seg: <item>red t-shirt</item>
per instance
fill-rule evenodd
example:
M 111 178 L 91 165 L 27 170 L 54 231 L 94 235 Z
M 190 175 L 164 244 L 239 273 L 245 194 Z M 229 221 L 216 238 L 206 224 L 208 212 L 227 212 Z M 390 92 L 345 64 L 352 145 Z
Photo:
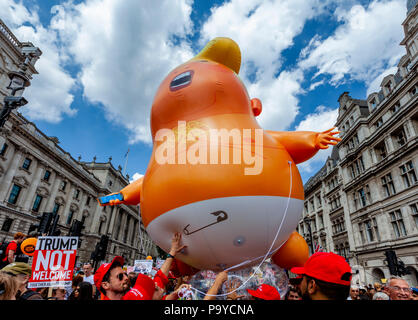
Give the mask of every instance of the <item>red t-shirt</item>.
M 17 247 L 17 243 L 14 241 L 13 241 L 9 243 L 6 249 L 6 251 L 5 258 L 1 261 L 6 262 L 8 259 L 9 251 L 11 250 L 15 252 L 16 254 Z

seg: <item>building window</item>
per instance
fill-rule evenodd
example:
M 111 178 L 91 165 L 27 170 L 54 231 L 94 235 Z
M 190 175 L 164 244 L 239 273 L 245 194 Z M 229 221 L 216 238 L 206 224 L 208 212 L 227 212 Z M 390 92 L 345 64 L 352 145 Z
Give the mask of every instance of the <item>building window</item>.
M 401 211 L 399 209 L 394 211 L 389 214 L 390 216 L 392 225 L 396 238 L 398 238 L 402 236 L 406 236 L 407 235 Z
M 99 231 L 99 234 L 102 234 L 103 224 L 104 226 L 104 222 L 102 219 L 100 222 L 98 233 Z
M 400 108 L 400 102 L 397 102 L 390 110 L 392 114 L 396 113 Z
M 15 184 L 14 184 L 11 191 L 8 201 L 11 204 L 16 204 L 20 193 L 22 188 L 19 186 Z
M 403 128 L 402 127 L 393 133 L 393 137 L 395 138 L 396 143 L 399 149 L 399 147 L 401 147 L 406 144 L 406 136 Z
M 376 121 L 375 125 L 376 129 L 380 128 L 383 124 L 383 122 L 382 118 L 380 118 Z
M 63 191 L 65 190 L 67 183 L 66 181 L 62 181 L 60 186 L 60 190 Z
M 77 188 L 74 192 L 74 198 L 77 199 L 78 199 L 80 194 L 80 190 L 78 189 Z
M 355 160 L 353 164 L 349 166 L 350 171 L 351 173 L 351 177 L 354 178 L 361 174 L 361 173 L 365 171 L 365 168 L 364 163 L 362 157 L 360 157 L 356 160 Z
M 386 158 L 387 154 L 385 142 L 383 140 L 383 142 L 376 146 L 375 149 L 376 157 L 378 161 L 380 161 Z
M 311 211 L 315 211 L 314 199 L 313 198 L 309 200 L 311 209 L 313 210 Z
M 74 211 L 72 210 L 70 210 L 66 221 L 66 224 L 69 225 L 71 224 L 74 213 Z
M 2 226 L 2 231 L 9 232 L 12 224 L 13 223 L 13 219 L 9 218 L 6 218 Z
M 413 217 L 415 224 L 416 227 L 418 227 L 418 207 L 417 203 L 410 205 L 411 211 L 411 213 Z
M 85 206 L 86 204 L 88 206 L 90 203 L 91 198 L 89 195 L 86 200 Z
M 376 100 L 374 97 L 371 101 L 370 99 L 370 105 L 372 108 L 373 110 L 377 105 Z
M 318 205 L 318 207 L 321 208 L 322 206 L 321 196 L 319 193 L 317 196 L 316 194 Z
M 400 165 L 401 175 L 403 180 L 406 187 L 409 187 L 417 182 L 417 180 L 415 172 L 412 161 L 410 161 L 405 164 L 401 166 Z
M 37 212 L 38 212 L 43 199 L 43 197 L 39 195 L 36 195 L 36 196 L 33 206 L 32 211 Z
M 52 213 L 53 211 L 54 215 L 58 214 L 59 210 L 61 205 L 57 203 L 55 203 Z
M 388 197 L 395 194 L 396 192 L 392 178 L 391 173 L 388 173 L 388 174 L 381 178 L 383 188 L 385 192 L 385 195 Z
M 375 240 L 380 241 L 380 237 L 378 229 L 377 222 L 375 218 L 371 219 L 370 219 L 358 224 L 359 226 L 359 230 L 361 238 L 362 243 L 369 243 L 375 241 Z
M 360 203 L 362 206 L 363 207 L 367 205 L 366 196 L 366 192 L 365 194 L 364 188 L 362 188 L 359 190 L 358 191 Z
M 31 164 L 32 160 L 28 158 L 25 158 L 24 162 L 23 163 L 22 168 L 26 170 L 29 170 L 29 168 Z
M 7 150 L 8 146 L 6 143 L 4 143 L 0 151 L 0 156 L 4 156 Z
M 50 171 L 46 170 L 43 178 L 44 181 L 49 181 L 49 180 L 51 173 Z

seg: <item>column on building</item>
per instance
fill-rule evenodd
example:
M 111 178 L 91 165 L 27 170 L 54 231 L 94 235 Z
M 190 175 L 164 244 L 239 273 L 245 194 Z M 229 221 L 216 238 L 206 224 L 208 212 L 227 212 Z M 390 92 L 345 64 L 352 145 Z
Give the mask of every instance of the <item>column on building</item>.
M 55 172 L 54 181 L 52 184 L 51 192 L 50 193 L 50 197 L 45 208 L 45 211 L 52 211 L 55 201 L 60 183 L 63 177 L 61 174 Z
M 6 171 L 6 174 L 1 184 L 0 189 L 0 201 L 2 201 L 6 202 L 7 200 L 7 193 L 10 188 L 10 186 L 18 168 L 21 162 L 25 149 L 17 146 L 15 146 L 15 152 L 12 159 L 11 158 L 10 164 Z
M 40 183 L 41 177 L 45 167 L 45 163 L 41 162 L 43 161 L 38 160 L 37 162 L 37 166 L 35 170 L 35 174 L 28 191 L 27 193 L 26 200 L 23 206 L 24 211 L 31 212 L 35 195 L 38 187 Z

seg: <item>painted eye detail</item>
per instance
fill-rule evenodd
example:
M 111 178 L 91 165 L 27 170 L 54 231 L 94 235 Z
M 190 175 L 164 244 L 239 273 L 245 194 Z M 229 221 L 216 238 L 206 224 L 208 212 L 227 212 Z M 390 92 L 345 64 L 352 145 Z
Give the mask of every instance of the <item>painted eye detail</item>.
M 170 90 L 173 91 L 174 91 L 178 90 L 187 86 L 191 83 L 193 74 L 194 73 L 193 70 L 192 70 L 185 72 L 177 76 L 171 81 L 170 86 Z

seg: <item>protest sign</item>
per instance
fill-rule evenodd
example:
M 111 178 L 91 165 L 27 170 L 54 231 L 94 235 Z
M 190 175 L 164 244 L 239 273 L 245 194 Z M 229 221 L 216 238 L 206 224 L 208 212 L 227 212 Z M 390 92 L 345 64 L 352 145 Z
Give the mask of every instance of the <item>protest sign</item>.
M 159 270 L 162 266 L 164 264 L 165 260 L 159 259 L 157 259 L 156 262 L 156 269 Z
M 34 257 L 32 264 L 32 274 L 28 284 L 28 288 L 33 288 L 59 286 L 71 286 L 72 283 L 73 271 L 76 258 L 76 252 L 78 245 L 78 237 L 39 237 L 36 246 Z
M 138 272 L 144 274 L 149 274 L 152 272 L 153 260 L 135 260 L 134 266 L 135 268 L 135 272 Z

